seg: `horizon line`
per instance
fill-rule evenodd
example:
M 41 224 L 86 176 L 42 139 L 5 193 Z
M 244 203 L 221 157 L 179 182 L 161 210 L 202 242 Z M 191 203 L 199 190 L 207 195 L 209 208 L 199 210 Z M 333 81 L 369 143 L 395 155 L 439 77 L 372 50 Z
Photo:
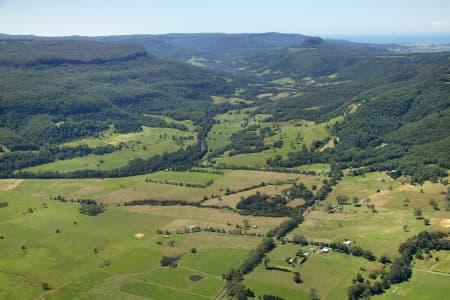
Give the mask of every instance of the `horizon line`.
M 219 32 L 221 31 L 208 32 L 176 32 L 154 33 L 115 33 L 101 34 L 103 33 L 95 34 L 75 34 L 51 35 L 44 34 L 44 35 L 32 33 L 10 33 L 0 32 L 0 35 L 19 36 L 25 36 L 48 38 L 78 37 L 99 37 L 122 36 L 147 36 L 166 35 L 211 34 L 237 35 L 242 34 L 276 34 L 297 35 L 301 35 L 313 37 L 330 36 L 386 36 L 409 35 L 418 35 L 429 34 L 446 35 L 450 35 L 450 31 L 446 32 L 434 31 L 403 32 L 375 33 L 325 33 L 311 34 L 295 32 L 268 31 L 254 32 Z

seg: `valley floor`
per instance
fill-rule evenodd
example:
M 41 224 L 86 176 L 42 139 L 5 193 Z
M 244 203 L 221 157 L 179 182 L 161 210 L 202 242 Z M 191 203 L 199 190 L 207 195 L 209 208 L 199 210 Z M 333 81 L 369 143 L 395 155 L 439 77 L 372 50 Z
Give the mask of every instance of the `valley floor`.
M 249 189 L 249 193 L 277 193 L 291 185 L 290 179 L 310 187 L 314 184 L 321 184 L 323 177 L 298 174 L 238 170 L 234 171 L 224 170 L 223 174 L 192 172 L 163 172 L 127 178 L 95 180 L 0 180 L 0 202 L 8 202 L 7 206 L 0 208 L 0 250 L 0 299 L 143 299 L 215 299 L 226 285 L 222 275 L 239 266 L 251 251 L 259 244 L 266 233 L 283 222 L 286 218 L 243 216 L 234 210 L 240 197 L 247 195 L 239 189 Z M 449 230 L 450 212 L 444 210 L 446 185 L 428 182 L 421 186 L 394 180 L 382 173 L 370 173 L 363 176 L 344 176 L 325 201 L 321 201 L 305 216 L 305 221 L 290 233 L 267 255 L 270 260 L 268 270 L 261 264 L 245 277 L 243 283 L 257 295 L 272 294 L 288 299 L 308 299 L 313 288 L 322 299 L 346 299 L 346 290 L 358 272 L 367 277 L 369 273 L 382 267 L 380 263 L 336 252 L 319 254 L 320 247 L 312 245 L 302 246 L 291 243 L 296 235 L 303 235 L 309 243 L 320 242 L 341 242 L 348 239 L 365 249 L 370 249 L 377 258 L 384 254 L 392 258 L 397 256 L 398 245 L 422 230 Z M 416 260 L 411 281 L 392 286 L 380 299 L 433 299 L 445 297 L 450 273 L 449 254 L 443 251 L 432 254 L 433 260 Z M 128 201 L 148 198 L 163 199 L 174 199 L 203 203 L 195 206 L 122 206 Z M 95 216 L 80 215 L 76 198 L 91 198 L 107 205 L 105 213 Z M 328 208 L 336 203 L 337 195 L 358 196 L 362 205 L 345 204 L 340 212 L 328 213 Z M 312 248 L 316 250 L 304 263 L 288 263 L 289 258 L 295 258 L 298 251 L 307 252 Z M 164 255 L 178 258 L 177 268 L 162 267 L 159 262 Z M 206 183 L 211 180 L 212 184 L 205 187 L 187 187 L 168 184 L 173 181 L 196 183 Z M 414 208 L 421 208 L 424 217 L 431 221 L 428 226 L 414 216 Z M 191 227 L 212 228 L 216 231 L 188 232 Z M 298 284 L 292 280 L 293 272 L 300 272 L 303 283 Z M 439 210 L 433 209 L 428 202 L 432 198 L 437 202 Z M 57 195 L 65 197 L 66 202 L 53 200 Z M 432 290 L 426 289 L 428 281 L 432 282 Z M 267 183 L 265 187 L 256 187 L 262 182 Z M 230 195 L 224 195 L 227 190 L 232 191 Z M 375 211 L 368 206 L 374 203 Z M 156 182 L 147 182 L 150 177 Z

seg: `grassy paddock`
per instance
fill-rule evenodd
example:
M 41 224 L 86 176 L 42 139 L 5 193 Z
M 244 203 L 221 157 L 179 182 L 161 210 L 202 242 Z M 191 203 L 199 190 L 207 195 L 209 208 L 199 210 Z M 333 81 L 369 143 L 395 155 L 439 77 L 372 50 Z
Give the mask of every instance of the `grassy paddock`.
M 102 155 L 90 155 L 66 160 L 62 160 L 29 168 L 22 170 L 31 172 L 56 171 L 64 173 L 80 170 L 110 170 L 124 166 L 131 160 L 138 157 L 145 159 L 166 152 L 173 152 L 187 146 L 195 143 L 195 134 L 191 132 L 186 132 L 170 128 L 154 128 L 144 127 L 142 132 L 125 134 L 121 134 L 111 133 L 99 138 L 91 138 L 69 143 L 67 146 L 75 146 L 81 144 L 86 144 L 92 147 L 107 145 L 121 145 L 123 148 L 115 152 Z M 185 140 L 182 142 L 178 142 L 172 138 L 188 137 L 191 136 L 192 140 Z
M 376 256 L 386 253 L 391 256 L 396 256 L 399 244 L 421 231 L 429 229 L 436 230 L 446 230 L 442 225 L 442 220 L 450 219 L 450 213 L 442 210 L 436 211 L 429 204 L 430 199 L 434 199 L 443 208 L 445 200 L 440 191 L 445 191 L 446 187 L 437 183 L 426 183 L 422 186 L 414 186 L 394 180 L 383 173 L 368 173 L 364 176 L 345 176 L 333 190 L 325 201 L 320 203 L 306 218 L 304 223 L 291 233 L 288 237 L 298 234 L 303 234 L 310 240 L 330 242 L 351 239 L 363 248 L 372 250 Z M 344 206 L 341 212 L 331 214 L 327 212 L 327 205 L 338 205 L 336 198 L 340 195 L 349 196 L 349 204 Z M 424 217 L 430 219 L 430 226 L 426 226 L 422 219 L 415 219 L 414 208 L 420 208 Z M 352 200 L 353 196 L 357 196 L 362 206 L 355 207 Z M 376 213 L 361 203 L 365 201 L 374 205 Z M 404 199 L 409 198 L 408 206 L 404 206 Z
M 361 267 L 367 268 L 368 262 L 364 259 L 333 252 L 326 254 L 321 254 L 315 253 L 309 257 L 307 261 L 302 265 L 293 266 L 286 263 L 284 259 L 294 257 L 296 252 L 301 247 L 290 245 L 281 245 L 269 254 L 270 260 L 269 266 L 275 266 L 284 267 L 300 273 L 303 283 L 298 284 L 294 282 L 292 273 L 274 270 L 266 270 L 262 264 L 251 273 L 245 277 L 244 284 L 254 291 L 256 295 L 269 294 L 280 296 L 286 299 L 309 299 L 309 293 L 311 288 L 316 289 L 321 299 L 347 299 L 346 289 L 351 283 L 352 278 L 359 272 Z
M 253 189 L 229 195 L 225 195 L 220 197 L 215 197 L 208 200 L 203 203 L 205 205 L 212 205 L 230 207 L 235 208 L 237 204 L 241 199 L 243 197 L 247 197 L 256 193 L 259 192 L 262 194 L 264 194 L 272 196 L 278 194 L 283 190 L 293 186 L 290 184 L 279 185 L 266 185 L 266 186 Z
M 208 133 L 206 137 L 206 142 L 208 146 L 209 151 L 213 151 L 221 149 L 230 143 L 232 134 L 244 128 L 242 125 L 244 123 L 248 123 L 248 125 L 252 125 L 259 124 L 265 118 L 270 115 L 257 115 L 253 117 L 249 117 L 249 113 L 255 109 L 251 108 L 249 109 L 237 110 L 233 110 L 223 114 L 217 115 L 215 119 L 217 123 L 213 125 L 211 129 Z
M 324 177 L 320 176 L 311 176 L 299 174 L 291 174 L 272 172 L 253 171 L 241 170 L 226 170 L 223 175 L 198 173 L 194 172 L 183 173 L 175 172 L 167 172 L 155 173 L 154 175 L 131 177 L 141 181 L 131 186 L 117 189 L 100 194 L 96 193 L 96 199 L 100 201 L 111 203 L 124 202 L 134 200 L 139 200 L 148 198 L 166 200 L 182 200 L 194 202 L 201 201 L 204 197 L 213 198 L 224 195 L 227 189 L 235 191 L 265 183 L 274 183 L 286 181 L 292 179 L 303 183 L 308 186 L 312 186 L 312 184 L 320 185 Z M 149 182 L 145 182 L 145 177 L 156 178 L 164 178 L 170 181 L 177 181 L 205 183 L 209 180 L 213 180 L 213 184 L 203 188 L 199 188 L 162 184 Z
M 15 187 L 0 193 L 0 201 L 7 201 L 9 205 L 0 209 L 0 235 L 4 237 L 0 241 L 0 299 L 75 299 L 137 299 L 142 296 L 167 295 L 171 297 L 173 291 L 183 299 L 190 297 L 199 298 L 214 298 L 225 284 L 219 275 L 236 266 L 261 240 L 257 237 L 243 236 L 205 232 L 181 235 L 170 235 L 174 242 L 173 246 L 167 245 L 164 237 L 156 234 L 157 229 L 183 222 L 188 218 L 197 223 L 204 221 L 215 225 L 219 222 L 243 223 L 243 217 L 226 211 L 188 207 L 178 208 L 163 208 L 145 212 L 141 206 L 137 209 L 109 206 L 104 214 L 93 217 L 79 214 L 77 203 L 55 201 L 47 199 L 48 193 L 65 195 L 80 188 L 86 188 L 83 180 L 25 180 Z M 199 274 L 204 278 L 196 282 L 187 281 L 188 286 L 182 287 L 180 282 L 163 283 L 152 280 L 145 281 L 146 276 L 157 270 L 163 273 L 169 271 L 161 268 L 159 261 L 163 255 L 181 255 L 180 268 L 175 270 L 176 276 L 186 280 L 186 275 Z M 249 222 L 257 224 L 261 230 L 267 230 L 272 226 L 276 226 L 283 219 L 253 217 Z M 42 287 L 45 282 L 53 290 L 45 292 Z M 191 248 L 198 248 L 198 253 L 191 253 Z M 140 238 L 135 238 L 136 233 L 145 234 Z M 2 181 L 9 189 L 10 181 Z M 133 288 L 143 284 L 146 289 Z M 122 184 L 132 184 L 125 179 Z M 215 268 L 211 268 L 213 261 L 216 261 Z M 101 180 L 90 184 L 98 185 Z
M 450 276 L 428 273 L 426 272 L 413 270 L 413 274 L 410 280 L 397 285 L 394 285 L 382 295 L 373 297 L 373 299 L 380 300 L 410 300 L 421 299 L 425 300 L 446 299 L 448 298 L 449 284 Z
M 257 230 L 250 230 L 264 233 L 268 230 L 280 224 L 285 218 L 261 217 L 247 216 L 243 216 L 225 209 L 202 208 L 181 206 L 129 206 L 127 207 L 123 207 L 123 210 L 141 213 L 168 217 L 173 218 L 173 222 L 167 224 L 161 229 L 173 231 L 191 226 L 199 226 L 204 227 L 209 226 L 217 228 L 230 229 L 235 229 L 236 225 L 244 226 L 244 220 L 248 220 L 250 224 L 258 227 Z
M 273 158 L 278 155 L 287 158 L 288 153 L 293 152 L 300 151 L 305 144 L 307 147 L 311 146 L 312 142 L 325 139 L 329 134 L 329 126 L 325 123 L 317 124 L 313 122 L 299 120 L 301 121 L 293 121 L 274 124 L 270 123 L 261 123 L 261 126 L 275 127 L 274 129 L 275 135 L 266 138 L 264 142 L 268 145 L 271 145 L 278 141 L 282 141 L 283 143 L 281 148 L 277 148 L 271 147 L 270 149 L 256 153 L 248 153 L 231 156 L 225 155 L 215 159 L 216 166 L 220 166 L 222 164 L 234 166 L 263 168 L 267 166 L 266 161 L 269 158 Z M 322 173 L 328 167 L 324 165 L 316 165 L 315 167 L 319 169 Z
M 234 191 L 258 185 L 264 182 L 273 184 L 290 180 L 301 182 L 310 187 L 314 184 L 320 185 L 325 176 L 311 176 L 300 174 L 288 174 L 284 173 L 240 170 L 225 170 L 224 175 L 193 172 L 176 172 L 166 171 L 143 175 L 119 178 L 91 179 L 31 179 L 23 181 L 0 180 L 0 187 L 11 189 L 22 192 L 31 194 L 39 199 L 46 200 L 50 197 L 61 195 L 67 198 L 88 198 L 107 203 L 112 204 L 145 199 L 197 201 L 201 201 L 204 197 L 213 198 L 224 195 L 227 189 Z M 198 188 L 174 185 L 146 182 L 146 178 L 151 178 L 155 180 L 167 180 L 171 182 L 177 182 L 205 184 L 212 179 L 213 183 L 205 188 Z

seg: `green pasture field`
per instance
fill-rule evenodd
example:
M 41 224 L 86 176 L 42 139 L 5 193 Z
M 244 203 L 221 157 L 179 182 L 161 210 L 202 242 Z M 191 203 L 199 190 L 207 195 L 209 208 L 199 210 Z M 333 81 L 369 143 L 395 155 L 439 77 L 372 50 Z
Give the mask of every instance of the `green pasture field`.
M 319 141 L 324 139 L 330 134 L 326 123 L 321 123 L 317 124 L 313 122 L 307 121 L 301 120 L 303 121 L 294 121 L 279 123 L 280 128 L 280 132 L 272 138 L 275 140 L 283 140 L 283 146 L 281 149 L 277 149 L 277 153 L 284 156 L 288 154 L 287 153 L 301 150 L 301 146 L 304 144 L 309 147 L 313 141 Z
M 303 171 L 313 171 L 317 173 L 322 175 L 325 174 L 330 171 L 330 167 L 331 168 L 329 164 L 322 163 L 318 163 L 316 164 L 303 165 L 301 166 L 295 167 L 292 169 Z
M 195 184 L 207 184 L 210 179 L 214 181 L 224 176 L 221 174 L 208 173 L 194 172 L 187 172 L 163 171 L 165 172 L 160 172 L 149 174 L 145 177 L 147 178 L 159 181 L 164 181 L 166 180 L 170 182 L 179 182 Z
M 273 184 L 290 180 L 301 182 L 310 187 L 314 184 L 320 185 L 325 176 L 312 176 L 300 174 L 292 174 L 273 172 L 238 170 L 225 170 L 224 175 L 194 172 L 179 172 L 165 171 L 144 175 L 119 178 L 91 179 L 32 179 L 24 181 L 18 180 L 0 180 L 0 191 L 13 187 L 17 190 L 35 195 L 42 199 L 62 195 L 69 199 L 88 198 L 107 203 L 122 203 L 134 200 L 152 199 L 167 200 L 201 201 L 203 197 L 214 198 L 225 194 L 227 188 L 234 191 L 258 185 L 262 182 Z M 204 184 L 213 179 L 213 184 L 205 188 L 201 188 L 146 182 L 147 178 L 177 182 L 200 183 Z
M 194 132 L 192 131 L 196 131 L 196 125 L 191 121 L 193 120 L 178 120 L 171 118 L 167 116 L 157 115 L 147 115 L 156 118 L 162 119 L 164 121 L 170 124 L 176 124 L 183 125 L 187 127 L 189 131 Z M 146 114 L 145 116 L 147 116 Z
M 99 201 L 120 202 L 150 198 L 152 199 L 171 200 L 199 201 L 203 200 L 205 196 L 208 198 L 215 198 L 221 195 L 225 195 L 227 189 L 235 191 L 257 185 L 263 182 L 268 183 L 286 182 L 288 180 L 293 179 L 308 185 L 316 184 L 320 185 L 324 177 L 320 176 L 312 176 L 300 174 L 291 174 L 271 172 L 236 170 L 225 170 L 223 175 L 219 175 L 211 174 L 211 178 L 214 180 L 213 184 L 205 188 L 197 188 L 146 182 L 144 180 L 130 188 L 124 189 L 119 189 L 96 197 Z M 199 173 L 192 172 L 192 177 L 187 177 L 185 181 L 192 180 L 188 178 L 195 178 Z M 172 178 L 167 176 L 168 179 Z
M 274 184 L 294 180 L 310 187 L 314 184 L 320 185 L 324 177 L 261 171 L 225 170 L 223 174 L 165 171 L 133 177 L 97 179 L 8 179 L 0 180 L 0 202 L 8 201 L 8 206 L 0 209 L 0 253 L 0 299 L 140 299 L 144 298 L 165 299 L 214 299 L 226 284 L 221 275 L 238 266 L 261 241 L 260 237 L 207 232 L 176 234 L 189 226 L 208 226 L 232 230 L 248 221 L 252 227 L 249 232 L 264 233 L 280 224 L 285 218 L 242 216 L 228 209 L 203 208 L 188 206 L 115 206 L 134 199 L 169 199 L 177 197 L 187 200 L 199 201 L 206 194 L 224 195 L 226 189 L 237 190 L 265 182 Z M 348 238 L 365 249 L 372 250 L 377 257 L 385 253 L 392 257 L 396 256 L 398 245 L 409 237 L 425 229 L 434 230 L 446 229 L 444 222 L 450 218 L 450 213 L 444 210 L 444 194 L 448 187 L 438 183 L 427 182 L 423 185 L 410 185 L 404 178 L 393 180 L 381 171 L 360 176 L 344 176 L 326 200 L 320 203 L 305 217 L 305 221 L 286 237 L 302 233 L 310 241 L 340 241 Z M 338 253 L 321 254 L 315 253 L 302 265 L 290 266 L 285 260 L 294 256 L 300 247 L 292 244 L 281 244 L 267 255 L 271 258 L 269 265 L 283 267 L 300 272 L 303 283 L 295 284 L 292 273 L 265 269 L 262 264 L 246 276 L 244 283 L 258 295 L 271 294 L 290 299 L 308 299 L 310 289 L 315 288 L 322 299 L 345 299 L 347 289 L 357 272 L 364 274 L 377 265 L 364 259 Z M 425 273 L 426 269 L 445 273 L 448 268 L 448 255 L 442 252 L 433 254 L 439 261 L 416 261 L 412 282 L 432 282 L 438 286 L 430 294 L 442 298 L 444 287 L 442 280 L 445 275 Z M 78 214 L 78 203 L 56 201 L 49 198 L 58 195 L 73 198 L 91 198 L 108 204 L 106 212 L 95 217 Z M 338 195 L 357 196 L 363 202 L 375 205 L 376 213 L 364 204 L 358 207 L 351 204 L 345 205 L 341 213 L 327 214 L 327 205 L 335 203 Z M 421 296 L 422 290 L 407 282 L 390 289 L 386 294 L 411 299 Z M 150 178 L 154 180 L 203 184 L 213 181 L 206 189 L 146 182 Z M 163 255 L 180 256 L 178 267 L 173 269 L 161 267 L 159 262 Z M 427 226 L 413 215 L 414 208 L 421 208 L 424 216 L 430 219 L 431 226 Z M 442 210 L 434 210 L 428 202 L 433 198 Z M 200 281 L 189 280 L 191 275 L 200 275 Z M 282 189 L 285 185 L 269 185 L 265 187 Z M 169 232 L 168 236 L 156 233 L 158 229 Z M 44 291 L 43 283 L 47 283 L 52 290 Z M 404 197 L 409 199 L 408 205 L 404 207 Z M 144 236 L 136 238 L 138 232 Z
M 53 179 L 49 180 L 41 179 L 27 180 L 17 185 L 16 189 L 36 195 L 42 199 L 62 195 L 69 199 L 88 198 L 111 204 L 128 202 L 134 200 L 152 199 L 165 200 L 200 201 L 205 197 L 212 198 L 225 195 L 226 189 L 234 191 L 258 185 L 262 182 L 274 184 L 292 179 L 309 186 L 313 184 L 320 185 L 325 176 L 312 176 L 300 174 L 291 174 L 272 172 L 237 170 L 224 170 L 224 175 L 194 172 L 179 172 L 165 171 L 144 175 L 119 178 L 91 179 Z M 214 183 L 205 188 L 191 187 L 160 183 L 146 182 L 147 177 L 156 180 L 167 180 L 171 182 L 196 183 L 205 184 L 212 179 Z M 0 191 L 3 183 L 4 188 L 9 188 L 19 181 L 1 180 L 0 185 Z
M 220 276 L 241 263 L 246 256 L 261 240 L 257 237 L 204 232 L 185 234 L 171 234 L 169 239 L 174 241 L 173 247 L 167 244 L 168 239 L 156 233 L 157 229 L 166 228 L 179 224 L 202 223 L 217 226 L 231 221 L 232 226 L 243 223 L 244 217 L 230 211 L 190 207 L 152 207 L 148 206 L 130 207 L 108 206 L 106 212 L 94 217 L 79 214 L 77 203 L 49 200 L 47 196 L 50 191 L 63 195 L 77 188 L 83 188 L 83 180 L 49 180 L 45 185 L 41 180 L 7 181 L 1 180 L 0 202 L 8 201 L 8 206 L 0 208 L 0 251 L 0 299 L 129 299 L 178 297 L 182 299 L 199 298 L 213 299 L 221 290 L 225 283 Z M 284 218 L 269 218 L 247 217 L 251 224 L 257 224 L 261 230 L 267 230 L 280 223 Z M 159 261 L 163 255 L 181 256 L 178 269 L 161 268 Z M 188 279 L 192 275 L 201 275 L 201 280 L 195 282 Z M 44 292 L 43 283 L 47 284 L 52 289 Z M 191 253 L 191 248 L 197 248 L 197 253 Z M 139 238 L 134 235 L 138 233 L 145 234 Z
M 142 132 L 125 134 L 118 134 L 108 131 L 102 137 L 96 138 L 90 138 L 66 144 L 66 146 L 74 146 L 84 144 L 94 147 L 109 145 L 121 145 L 122 149 L 114 152 L 102 155 L 92 155 L 54 162 L 24 169 L 23 171 L 33 172 L 56 171 L 63 173 L 86 169 L 99 170 L 109 170 L 119 168 L 126 165 L 131 160 L 138 157 L 145 159 L 158 154 L 166 152 L 173 152 L 189 145 L 195 144 L 195 134 L 191 132 L 186 132 L 170 128 L 154 128 L 144 127 Z M 181 143 L 173 140 L 172 136 L 179 137 L 186 137 L 191 136 L 193 140 L 185 140 Z
M 235 168 L 244 167 L 264 168 L 267 167 L 266 160 L 270 157 L 275 157 L 275 151 L 271 149 L 256 153 L 250 153 L 240 154 L 232 156 L 222 156 L 215 159 L 215 166 L 220 167 L 223 165 L 227 166 L 231 166 Z
M 252 117 L 249 116 L 249 114 L 253 109 L 233 110 L 226 113 L 215 116 L 215 120 L 219 123 L 213 125 L 211 129 L 208 133 L 206 137 L 206 142 L 208 146 L 208 151 L 213 151 L 224 148 L 228 144 L 231 142 L 231 138 L 232 134 L 244 128 L 242 126 L 243 122 L 248 122 L 248 125 L 252 125 L 257 124 L 269 126 L 272 123 L 262 122 L 265 118 L 270 117 L 270 115 L 264 115 L 260 114 Z
M 263 168 L 267 166 L 266 162 L 268 158 L 273 158 L 278 155 L 287 158 L 288 153 L 293 152 L 300 151 L 305 144 L 308 148 L 313 143 L 311 142 L 324 139 L 330 134 L 327 123 L 314 124 L 314 122 L 304 121 L 293 121 L 289 122 L 286 122 L 274 124 L 270 123 L 261 123 L 270 127 L 277 126 L 274 130 L 276 134 L 265 139 L 265 144 L 272 145 L 278 141 L 284 142 L 281 148 L 270 147 L 270 149 L 256 153 L 248 153 L 231 156 L 225 155 L 215 159 L 216 166 L 220 166 L 222 164 L 239 167 L 254 167 Z M 320 170 L 325 167 L 320 166 Z
M 300 273 L 303 282 L 299 284 L 295 283 L 293 279 L 293 273 L 275 270 L 266 270 L 263 264 L 259 265 L 255 270 L 245 277 L 244 284 L 248 287 L 257 295 L 269 294 L 280 296 L 287 300 L 292 299 L 310 299 L 310 288 L 316 289 L 320 299 L 347 299 L 347 295 L 346 290 L 358 272 L 362 272 L 361 267 L 368 269 L 370 264 L 367 260 L 335 252 L 331 252 L 326 254 L 313 253 L 303 265 L 297 264 L 293 266 L 286 263 L 286 259 L 294 257 L 300 246 L 292 245 L 279 245 L 269 254 L 270 260 L 269 266 L 274 267 L 283 267 Z
M 450 251 L 430 251 L 431 257 L 425 254 L 423 259 L 414 259 L 414 268 L 423 270 L 443 273 L 447 273 L 450 277 Z
M 446 274 L 434 274 L 413 269 L 413 274 L 411 279 L 405 282 L 393 286 L 383 294 L 379 296 L 375 296 L 371 299 L 380 300 L 414 300 L 418 299 L 425 300 L 446 299 L 448 298 L 449 290 L 450 275 Z
M 331 242 L 349 239 L 365 249 L 371 250 L 378 257 L 382 254 L 387 254 L 392 257 L 398 256 L 398 246 L 408 238 L 424 230 L 447 230 L 441 224 L 442 220 L 450 219 L 450 212 L 444 210 L 444 195 L 440 194 L 447 189 L 443 184 L 426 182 L 423 186 L 414 186 L 406 183 L 402 184 L 400 180 L 395 181 L 383 173 L 368 173 L 364 176 L 345 176 L 333 190 L 325 201 L 320 203 L 315 209 L 309 213 L 302 224 L 288 235 L 288 239 L 297 234 L 302 234 L 309 240 Z M 328 205 L 338 205 L 336 200 L 339 195 L 349 196 L 349 205 L 343 205 L 343 212 L 333 213 L 326 212 Z M 362 204 L 364 201 L 375 206 L 376 213 L 363 204 L 359 207 L 353 206 L 352 196 L 357 196 Z M 425 226 L 423 219 L 417 219 L 414 215 L 415 208 L 420 208 L 424 218 L 430 219 L 430 226 Z M 437 211 L 432 208 L 429 203 L 430 199 L 434 199 L 442 209 Z M 404 206 L 404 199 L 409 198 L 408 206 Z
M 226 209 L 201 208 L 189 206 L 132 206 L 128 207 L 125 207 L 124 210 L 142 213 L 152 215 L 165 216 L 174 220 L 159 228 L 165 231 L 176 232 L 178 229 L 184 231 L 184 229 L 190 226 L 211 227 L 225 229 L 226 231 L 235 229 L 237 225 L 244 227 L 244 220 L 247 220 L 251 226 L 255 225 L 257 228 L 248 230 L 248 232 L 265 233 L 272 228 L 278 225 L 287 218 L 280 217 L 278 218 L 268 217 L 243 216 Z M 226 235 L 222 241 L 226 243 Z M 200 234 L 195 234 L 191 236 L 197 236 Z

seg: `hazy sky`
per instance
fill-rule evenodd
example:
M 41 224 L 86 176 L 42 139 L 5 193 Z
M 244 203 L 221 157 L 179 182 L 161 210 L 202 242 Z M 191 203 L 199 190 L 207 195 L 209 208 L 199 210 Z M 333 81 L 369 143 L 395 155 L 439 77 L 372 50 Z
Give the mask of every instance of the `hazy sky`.
M 167 0 L 161 1 L 145 0 L 27 0 L 0 0 L 0 32 L 12 34 L 31 34 L 51 36 L 62 35 L 83 35 L 142 34 L 182 32 L 278 32 L 301 33 L 314 35 L 327 34 L 380 34 L 426 32 L 450 32 L 450 0 L 356 0 L 352 1 L 344 0 L 275 0 L 271 1 L 261 0 Z

